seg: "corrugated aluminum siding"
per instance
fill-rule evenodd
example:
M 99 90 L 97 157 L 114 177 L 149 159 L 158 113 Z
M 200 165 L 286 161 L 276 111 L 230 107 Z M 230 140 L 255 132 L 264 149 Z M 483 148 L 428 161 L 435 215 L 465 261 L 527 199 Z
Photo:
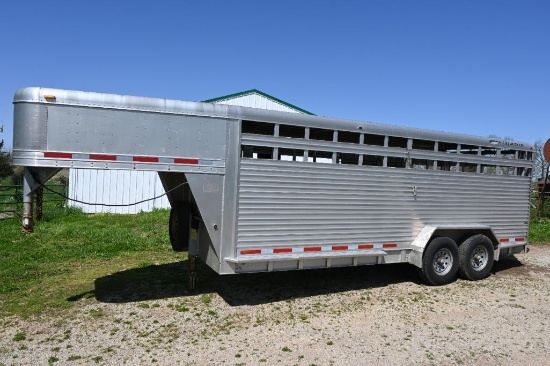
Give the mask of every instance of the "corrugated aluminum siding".
M 160 195 L 165 192 L 157 173 L 149 171 L 105 170 L 79 169 L 70 169 L 69 178 L 69 198 L 90 203 L 117 204 L 123 205 L 149 199 Z M 70 201 L 71 206 L 80 208 L 87 213 L 94 213 L 103 212 L 133 214 L 142 211 L 146 212 L 151 211 L 155 208 L 171 208 L 167 196 L 135 205 L 118 207 L 94 206 Z
M 407 247 L 425 225 L 439 225 L 479 223 L 491 226 L 497 236 L 526 237 L 526 222 L 529 216 L 528 197 L 529 177 L 486 175 L 471 173 L 445 172 L 398 168 L 382 168 L 361 166 L 279 161 L 256 159 L 242 159 L 240 173 L 238 219 L 238 238 L 237 249 L 349 244 L 382 243 L 396 243 Z M 413 186 L 416 186 L 417 196 L 413 196 Z

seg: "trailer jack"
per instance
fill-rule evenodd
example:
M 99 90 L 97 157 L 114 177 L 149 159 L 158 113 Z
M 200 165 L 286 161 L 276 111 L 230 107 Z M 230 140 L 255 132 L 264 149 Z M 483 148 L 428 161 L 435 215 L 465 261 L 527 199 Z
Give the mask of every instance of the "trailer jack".
M 189 255 L 188 258 L 188 288 L 189 292 L 194 292 L 195 290 L 196 276 L 197 271 L 196 270 L 196 263 L 197 255 Z
M 188 252 L 188 290 L 193 293 L 195 289 L 196 278 L 197 272 L 197 259 L 199 248 L 199 240 L 198 235 L 201 218 L 198 216 L 192 215 L 190 218 L 190 229 Z
M 23 206 L 22 233 L 33 233 L 34 219 L 41 220 L 42 216 L 42 185 L 57 173 L 61 169 L 48 167 L 34 168 L 25 167 L 23 178 Z M 33 204 L 36 196 L 37 207 L 36 216 L 33 215 Z

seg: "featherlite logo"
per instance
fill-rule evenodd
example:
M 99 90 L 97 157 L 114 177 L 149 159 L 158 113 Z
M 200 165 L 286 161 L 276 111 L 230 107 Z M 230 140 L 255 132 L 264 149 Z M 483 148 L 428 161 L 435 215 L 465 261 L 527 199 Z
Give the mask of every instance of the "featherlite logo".
M 507 146 L 524 147 L 524 145 L 525 144 L 516 142 L 510 141 L 492 140 L 489 142 L 494 145 L 498 145 L 496 144 Z

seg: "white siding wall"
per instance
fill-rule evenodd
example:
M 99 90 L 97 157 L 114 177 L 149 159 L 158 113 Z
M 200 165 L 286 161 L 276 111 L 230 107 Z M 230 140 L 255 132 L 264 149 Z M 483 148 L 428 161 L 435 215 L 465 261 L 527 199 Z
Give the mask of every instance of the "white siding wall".
M 262 109 L 287 112 L 298 113 L 302 113 L 294 109 L 258 94 L 249 94 L 241 96 L 216 102 L 218 104 L 223 104 Z
M 148 171 L 101 170 L 83 169 L 70 169 L 69 178 L 69 198 L 90 203 L 117 204 L 129 204 L 159 196 L 165 192 L 157 173 Z M 169 208 L 170 204 L 166 196 L 157 199 L 131 206 L 116 207 L 94 206 L 70 201 L 71 206 L 80 208 L 87 213 L 109 212 L 114 213 L 137 213 L 141 211 L 151 211 L 155 208 Z

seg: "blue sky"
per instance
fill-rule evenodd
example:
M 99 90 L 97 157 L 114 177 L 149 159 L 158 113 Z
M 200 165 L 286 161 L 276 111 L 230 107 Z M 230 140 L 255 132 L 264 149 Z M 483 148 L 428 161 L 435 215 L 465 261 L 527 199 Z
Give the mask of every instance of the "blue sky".
M 439 1 L 386 0 L 356 1 L 154 1 L 5 1 L 0 12 L 0 123 L 5 125 L 2 137 L 11 147 L 12 131 L 12 97 L 17 89 L 28 85 L 198 101 L 255 88 L 320 115 L 486 136 L 491 134 L 532 143 L 550 136 L 550 1 Z

